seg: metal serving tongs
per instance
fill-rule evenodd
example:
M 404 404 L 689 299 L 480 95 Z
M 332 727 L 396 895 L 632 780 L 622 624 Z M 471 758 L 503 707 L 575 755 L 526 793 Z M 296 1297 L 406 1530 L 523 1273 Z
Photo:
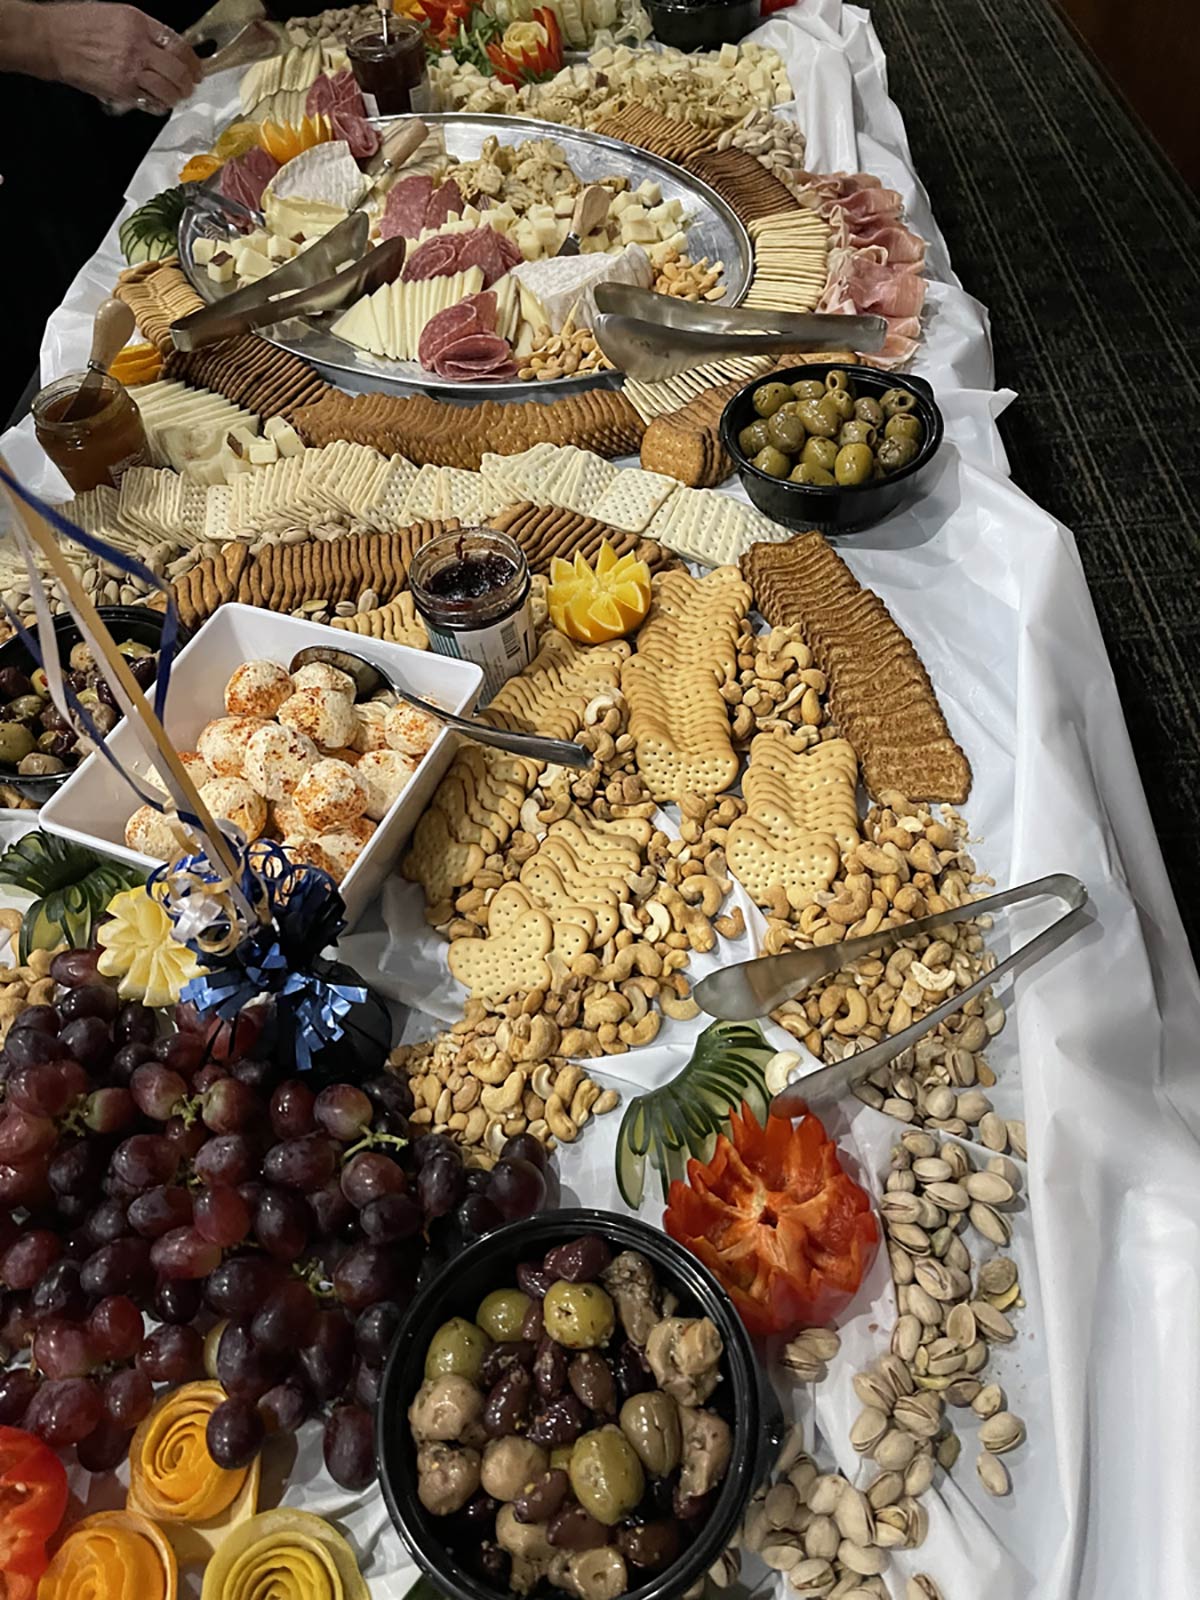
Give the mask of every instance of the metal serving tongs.
M 605 356 L 626 376 L 644 382 L 658 381 L 728 356 L 750 354 L 775 355 L 804 350 L 850 350 L 869 355 L 883 349 L 888 327 L 883 316 L 758 311 L 689 302 L 625 284 L 599 284 L 593 293 L 597 312 L 593 324 L 594 337 Z
M 459 716 L 403 688 L 380 666 L 352 652 L 335 647 L 313 646 L 300 650 L 290 662 L 289 672 L 296 672 L 304 665 L 315 662 L 328 664 L 344 672 L 355 681 L 358 699 L 374 695 L 381 690 L 439 720 L 477 743 L 547 763 L 581 769 L 592 766 L 592 753 L 574 742 L 494 727 L 476 719 Z
M 966 904 L 843 942 L 764 957 L 723 968 L 704 977 L 692 990 L 697 1004 L 713 1017 L 739 1021 L 763 1017 L 822 978 L 867 954 L 886 955 L 917 934 L 935 931 L 1034 899 L 1055 898 L 1065 904 L 1066 912 L 989 971 L 902 1031 L 836 1063 L 824 1066 L 793 1082 L 783 1093 L 798 1102 L 817 1103 L 837 1099 L 910 1047 L 1012 969 L 1039 959 L 1081 926 L 1088 901 L 1087 887 L 1070 874 L 1053 874 Z

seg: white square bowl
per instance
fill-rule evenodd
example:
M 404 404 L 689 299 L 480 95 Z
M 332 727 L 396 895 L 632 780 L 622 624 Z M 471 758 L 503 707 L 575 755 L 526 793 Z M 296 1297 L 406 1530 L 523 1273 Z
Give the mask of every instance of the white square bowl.
M 482 685 L 482 670 L 473 663 L 378 640 L 250 606 L 230 603 L 222 605 L 180 652 L 173 666 L 165 714 L 165 729 L 178 750 L 192 750 L 205 724 L 225 714 L 223 692 L 230 675 L 244 660 L 269 659 L 286 666 L 299 650 L 312 646 L 331 646 L 350 651 L 383 668 L 399 685 L 457 714 L 470 714 Z M 115 858 L 148 874 L 161 863 L 125 845 L 124 824 L 140 802 L 105 759 L 93 752 L 42 807 L 39 821 L 46 830 Z M 350 928 L 377 895 L 453 756 L 453 734 L 444 728 L 340 885 Z M 124 719 L 107 739 L 108 747 L 126 769 L 143 776 L 149 766 L 129 721 Z

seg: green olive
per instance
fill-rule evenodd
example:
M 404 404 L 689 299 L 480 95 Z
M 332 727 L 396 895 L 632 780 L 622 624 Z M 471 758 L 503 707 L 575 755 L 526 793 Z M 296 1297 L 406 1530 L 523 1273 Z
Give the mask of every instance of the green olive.
M 38 667 L 30 675 L 31 691 L 44 698 L 49 698 L 49 683 L 44 668 Z
M 89 686 L 78 692 L 78 698 L 81 704 L 88 706 L 94 706 L 100 704 L 98 692 L 94 687 Z
M 462 1376 L 473 1381 L 477 1379 L 484 1357 L 491 1346 L 491 1341 L 481 1328 L 465 1318 L 455 1317 L 440 1326 L 431 1340 L 426 1353 L 424 1371 L 427 1380 L 450 1375 Z
M 752 465 L 759 470 L 774 477 L 786 477 L 791 464 L 787 456 L 775 446 L 767 446 L 756 454 L 752 461 Z
M 32 733 L 23 723 L 10 721 L 0 722 L 0 761 L 15 765 L 35 749 L 35 741 Z
M 871 396 L 862 396 L 855 401 L 855 416 L 860 420 L 865 421 L 878 428 L 883 425 L 884 419 L 882 408 L 877 400 Z
M 835 464 L 838 447 L 833 439 L 813 436 L 808 439 L 801 454 L 801 462 L 831 472 Z
M 820 400 L 826 392 L 825 386 L 820 380 L 812 379 L 798 381 L 791 386 L 793 395 L 797 401 L 811 399 Z
M 831 408 L 841 422 L 846 422 L 854 417 L 854 400 L 850 393 L 844 390 L 832 390 L 821 403 L 823 407 Z
M 610 1425 L 581 1436 L 575 1443 L 569 1470 L 572 1489 L 578 1502 L 598 1521 L 611 1528 L 639 1504 L 644 1493 L 645 1481 L 641 1460 L 619 1427 Z
M 128 659 L 137 659 L 152 655 L 153 651 L 143 643 L 133 640 L 125 640 L 118 647 L 118 652 Z
M 825 376 L 824 382 L 826 390 L 830 392 L 843 392 L 852 393 L 848 373 L 840 369 L 831 369 Z
M 752 456 L 769 443 L 768 426 L 767 419 L 760 418 L 741 430 L 738 436 L 739 448 L 748 456 Z
M 475 1322 L 490 1338 L 499 1343 L 512 1342 L 521 1339 L 523 1322 L 531 1303 L 530 1297 L 514 1287 L 493 1291 L 484 1298 L 476 1313 Z
M 886 418 L 890 418 L 898 413 L 912 411 L 916 405 L 916 397 L 911 391 L 899 388 L 893 388 L 886 391 L 880 399 L 880 404 Z
M 840 486 L 851 486 L 863 483 L 869 480 L 874 466 L 874 457 L 869 447 L 862 443 L 850 443 L 839 449 L 835 467 L 835 479 Z
M 679 1465 L 681 1454 L 681 1431 L 678 1405 L 670 1395 L 657 1389 L 630 1396 L 624 1403 L 619 1414 L 619 1426 L 647 1471 L 654 1477 L 666 1477 Z
M 7 717 L 16 720 L 22 721 L 40 716 L 45 707 L 45 701 L 40 697 L 34 694 L 28 694 L 15 698 L 9 702 L 6 708 Z
M 87 644 L 80 642 L 72 647 L 69 657 L 69 666 L 74 671 L 86 671 L 94 667 L 95 663 L 91 649 Z
M 794 453 L 800 451 L 807 437 L 807 433 L 802 420 L 796 414 L 786 414 L 781 410 L 773 415 L 768 423 L 768 431 L 770 438 L 770 444 L 780 451 Z
M 916 443 L 920 443 L 923 433 L 922 425 L 920 419 L 912 413 L 898 412 L 888 419 L 884 428 L 884 437 L 889 438 L 910 438 Z
M 807 400 L 800 403 L 800 414 L 806 429 L 812 435 L 833 439 L 840 426 L 840 418 L 830 410 L 826 410 L 824 401 Z
M 551 1338 L 570 1349 L 586 1349 L 605 1344 L 612 1335 L 615 1325 L 615 1312 L 612 1300 L 604 1289 L 594 1283 L 573 1283 L 561 1280 L 551 1285 L 543 1300 L 544 1331 Z
M 574 1444 L 555 1446 L 550 1452 L 550 1470 L 564 1470 L 569 1472 L 574 1449 Z
M 862 443 L 873 449 L 877 441 L 877 431 L 874 426 L 861 420 L 853 419 L 843 424 L 838 436 L 839 446 L 854 443 Z
M 755 390 L 752 399 L 753 408 L 759 417 L 768 418 L 782 405 L 794 398 L 788 385 L 778 382 L 774 382 L 761 385 Z
M 907 466 L 917 455 L 918 445 L 910 438 L 894 438 L 884 439 L 880 445 L 877 454 L 878 463 L 885 473 L 894 473 Z
M 55 756 L 35 751 L 24 756 L 17 764 L 17 772 L 23 776 L 46 776 L 65 771 L 67 766 L 63 760 Z
M 803 462 L 790 473 L 790 481 L 811 486 L 834 486 L 836 481 L 832 472 L 807 462 Z

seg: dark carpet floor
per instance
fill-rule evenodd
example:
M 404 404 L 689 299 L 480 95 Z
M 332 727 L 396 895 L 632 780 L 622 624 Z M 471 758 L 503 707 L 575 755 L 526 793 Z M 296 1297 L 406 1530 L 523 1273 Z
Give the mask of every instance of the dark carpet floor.
M 990 308 L 998 380 L 1021 396 L 1000 422 L 1016 483 L 1075 531 L 1156 827 L 1194 953 L 1200 956 L 1200 332 L 1200 208 L 1124 111 L 1048 0 L 867 0 L 888 60 L 890 90 L 905 118 L 913 155 L 964 285 Z

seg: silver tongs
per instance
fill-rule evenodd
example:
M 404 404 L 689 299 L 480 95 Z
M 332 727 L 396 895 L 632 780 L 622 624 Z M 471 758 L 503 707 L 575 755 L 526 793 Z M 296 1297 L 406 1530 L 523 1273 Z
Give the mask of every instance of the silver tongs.
M 689 302 L 625 284 L 600 284 L 593 293 L 597 311 L 592 330 L 604 355 L 626 376 L 644 382 L 658 381 L 727 356 L 750 354 L 775 355 L 793 351 L 845 349 L 868 355 L 883 349 L 888 327 L 883 316 L 758 311 Z
M 354 212 L 312 247 L 264 278 L 231 293 L 170 325 L 175 348 L 191 352 L 257 328 L 277 324 L 293 317 L 331 311 L 394 280 L 402 270 L 407 242 L 401 235 L 384 242 L 337 272 L 335 266 L 362 251 L 370 227 L 366 213 Z
M 1027 965 L 1047 954 L 1081 925 L 1088 902 L 1087 888 L 1071 874 L 1053 874 L 972 902 L 844 942 L 778 954 L 729 966 L 706 976 L 692 989 L 696 1002 L 706 1013 L 724 1020 L 748 1020 L 763 1017 L 816 982 L 868 954 L 884 956 L 918 934 L 929 933 L 1035 899 L 1056 898 L 1066 907 L 1065 913 L 982 976 L 905 1029 L 841 1061 L 816 1069 L 789 1087 L 775 1102 L 782 1115 L 802 1103 L 826 1102 L 839 1098 L 910 1047 L 1017 965 Z

